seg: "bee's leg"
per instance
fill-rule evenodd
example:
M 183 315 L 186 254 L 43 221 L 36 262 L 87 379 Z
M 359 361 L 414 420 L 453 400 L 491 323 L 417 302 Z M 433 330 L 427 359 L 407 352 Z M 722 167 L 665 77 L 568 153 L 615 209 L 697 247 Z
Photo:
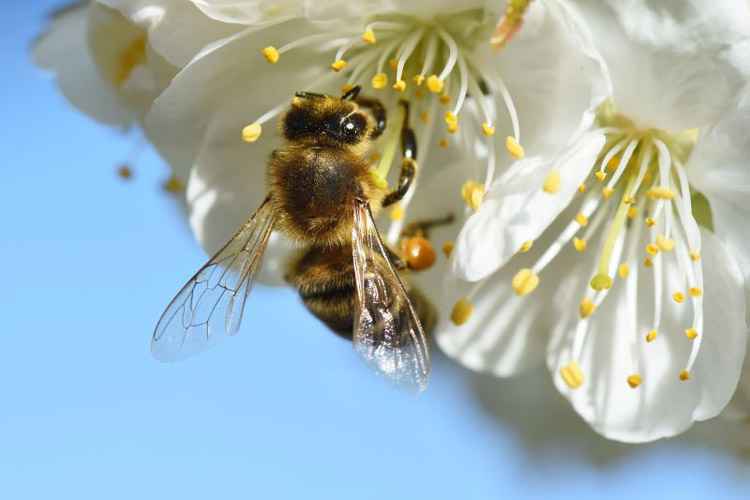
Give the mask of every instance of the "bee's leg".
M 371 134 L 371 138 L 375 139 L 381 136 L 385 129 L 387 124 L 385 107 L 383 105 L 379 100 L 367 97 L 355 97 L 354 101 L 361 107 L 369 110 L 376 122 L 376 126 Z
M 408 192 L 415 177 L 417 169 L 417 149 L 416 138 L 413 130 L 409 125 L 409 105 L 407 101 L 402 100 L 398 103 L 404 107 L 404 119 L 401 132 L 402 156 L 403 157 L 398 187 L 387 195 L 383 201 L 383 206 L 386 207 L 400 201 Z
M 428 238 L 428 234 L 430 229 L 441 226 L 450 224 L 454 222 L 454 214 L 449 214 L 441 218 L 420 220 L 411 223 L 406 226 L 401 233 L 402 237 L 422 236 Z

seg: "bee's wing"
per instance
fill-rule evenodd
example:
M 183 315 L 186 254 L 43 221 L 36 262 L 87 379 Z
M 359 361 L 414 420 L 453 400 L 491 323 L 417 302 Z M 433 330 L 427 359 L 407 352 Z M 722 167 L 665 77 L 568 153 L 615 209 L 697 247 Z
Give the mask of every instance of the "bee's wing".
M 424 332 L 401 280 L 392 265 L 386 253 L 367 203 L 359 200 L 354 206 L 354 221 L 352 237 L 353 258 L 357 293 L 357 301 L 354 317 L 353 343 L 355 348 L 370 366 L 399 385 L 421 391 L 426 388 L 430 370 L 429 348 Z
M 182 359 L 207 349 L 226 336 L 236 334 L 242 320 L 246 300 L 251 290 L 274 224 L 274 214 L 268 197 L 259 208 L 244 224 L 222 249 L 217 252 L 183 287 L 167 307 L 156 326 L 151 343 L 153 356 L 162 361 L 172 361 Z

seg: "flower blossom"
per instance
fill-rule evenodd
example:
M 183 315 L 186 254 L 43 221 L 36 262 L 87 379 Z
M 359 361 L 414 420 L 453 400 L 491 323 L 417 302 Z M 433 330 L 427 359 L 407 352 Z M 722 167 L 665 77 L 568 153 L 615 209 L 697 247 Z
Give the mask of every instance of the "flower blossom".
M 506 163 L 540 147 L 563 143 L 593 120 L 593 109 L 605 92 L 601 64 L 557 0 L 532 2 L 522 29 L 499 52 L 488 43 L 498 23 L 502 2 L 473 1 L 468 3 L 379 1 L 351 2 L 279 2 L 195 0 L 195 6 L 218 21 L 246 24 L 245 30 L 208 46 L 182 70 L 155 103 L 146 122 L 169 162 L 178 170 L 191 172 L 187 195 L 192 227 L 208 253 L 217 250 L 266 196 L 264 177 L 266 161 L 281 140 L 275 130 L 278 117 L 287 109 L 296 91 L 309 91 L 336 95 L 359 84 L 364 94 L 382 101 L 392 126 L 399 127 L 399 100 L 410 102 L 410 122 L 418 139 L 418 176 L 407 196 L 389 212 L 383 226 L 388 241 L 395 245 L 405 224 L 419 217 L 436 218 L 452 213 L 458 223 L 480 203 L 486 187 Z M 272 235 L 260 280 L 279 284 L 290 245 Z M 458 226 L 438 230 L 430 237 L 449 252 Z M 387 132 L 376 145 L 373 166 L 390 146 Z M 555 124 L 553 136 L 536 124 Z M 390 168 L 390 183 L 397 182 L 398 168 Z
M 491 186 L 478 212 L 468 219 L 457 240 L 453 268 L 464 280 L 448 285 L 445 307 L 453 307 L 452 323 L 438 328 L 438 342 L 447 354 L 472 368 L 507 377 L 545 358 L 558 389 L 596 431 L 612 439 L 637 443 L 679 434 L 695 422 L 719 415 L 735 391 L 745 352 L 746 337 L 744 276 L 750 269 L 746 218 L 750 215 L 750 116 L 746 91 L 750 66 L 750 7 L 732 0 L 655 5 L 639 1 L 574 1 L 592 31 L 594 43 L 606 62 L 612 85 L 611 96 L 597 108 L 595 123 L 563 148 L 520 160 Z

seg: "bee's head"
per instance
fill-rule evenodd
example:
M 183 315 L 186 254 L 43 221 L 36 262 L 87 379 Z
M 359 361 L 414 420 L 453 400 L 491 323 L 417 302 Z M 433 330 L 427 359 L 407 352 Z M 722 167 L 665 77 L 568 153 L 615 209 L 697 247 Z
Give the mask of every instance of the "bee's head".
M 299 92 L 294 97 L 291 108 L 284 117 L 282 123 L 282 132 L 285 138 L 290 141 L 310 141 L 328 143 L 343 146 L 354 146 L 359 144 L 369 137 L 373 127 L 372 119 L 360 110 L 357 104 L 348 98 L 348 94 L 341 98 L 306 92 Z

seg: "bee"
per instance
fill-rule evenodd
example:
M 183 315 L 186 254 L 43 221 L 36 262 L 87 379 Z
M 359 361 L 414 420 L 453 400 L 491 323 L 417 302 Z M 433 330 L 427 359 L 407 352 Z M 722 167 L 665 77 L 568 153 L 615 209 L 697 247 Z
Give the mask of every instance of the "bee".
M 409 266 L 384 244 L 373 219 L 381 209 L 400 201 L 410 189 L 417 170 L 415 133 L 409 126 L 408 103 L 403 102 L 404 118 L 400 130 L 402 158 L 398 185 L 392 190 L 374 174 L 368 157 L 374 141 L 386 131 L 386 110 L 378 100 L 362 96 L 357 86 L 340 97 L 298 91 L 279 125 L 284 144 L 272 153 L 267 168 L 268 195 L 261 205 L 224 246 L 182 288 L 163 313 L 153 333 L 151 345 L 155 358 L 167 361 L 181 359 L 210 347 L 222 338 L 238 332 L 244 310 L 272 230 L 277 230 L 300 245 L 300 252 L 289 264 L 285 279 L 297 289 L 306 308 L 334 332 L 352 340 L 355 349 L 373 369 L 400 385 L 420 390 L 426 388 L 430 370 L 430 354 L 426 333 L 434 323 L 434 310 L 421 294 L 402 280 L 399 273 Z

